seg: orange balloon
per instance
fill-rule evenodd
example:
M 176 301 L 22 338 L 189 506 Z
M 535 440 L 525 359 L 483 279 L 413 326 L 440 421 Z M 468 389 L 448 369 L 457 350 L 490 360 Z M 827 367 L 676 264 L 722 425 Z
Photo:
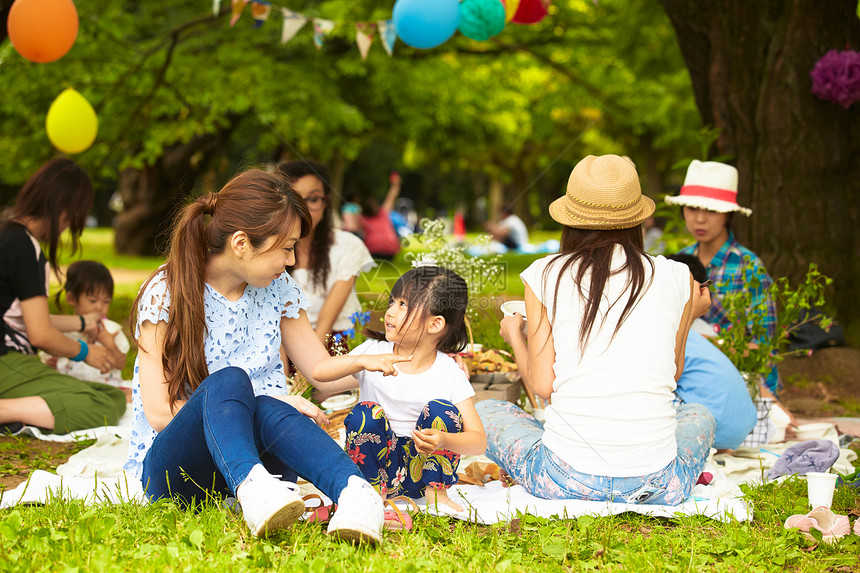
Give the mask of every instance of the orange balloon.
M 58 60 L 68 52 L 75 42 L 79 26 L 78 13 L 72 0 L 16 0 L 10 10 L 7 22 L 9 38 L 13 46 L 20 55 L 29 60 L 38 63 L 46 63 Z

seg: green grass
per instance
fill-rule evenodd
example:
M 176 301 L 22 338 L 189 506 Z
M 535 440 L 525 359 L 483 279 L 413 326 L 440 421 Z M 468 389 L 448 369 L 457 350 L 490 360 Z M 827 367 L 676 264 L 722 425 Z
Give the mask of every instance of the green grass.
M 817 544 L 781 527 L 791 513 L 806 512 L 805 486 L 799 479 L 747 490 L 756 507 L 754 522 L 724 523 L 701 517 L 686 517 L 672 520 L 646 517 L 637 514 L 552 520 L 523 515 L 512 522 L 489 527 L 422 515 L 415 516 L 413 531 L 387 534 L 379 547 L 355 547 L 329 539 L 324 533 L 325 524 L 299 523 L 289 530 L 265 540 L 250 538 L 241 516 L 213 501 L 195 511 L 182 509 L 168 500 L 144 507 L 133 503 L 85 507 L 81 502 L 56 500 L 43 507 L 25 506 L 0 512 L 0 541 L 4 571 L 244 571 L 273 570 L 318 572 L 337 571 L 695 571 L 848 571 L 860 569 L 860 536 L 851 536 L 833 545 Z M 856 506 L 856 498 L 839 489 L 833 509 L 842 515 Z
M 133 504 L 84 506 L 81 502 L 56 500 L 44 506 L 24 506 L 0 511 L 0 571 L 214 571 L 279 570 L 315 572 L 342 571 L 562 571 L 788 571 L 808 572 L 860 570 L 860 536 L 851 536 L 833 545 L 817 544 L 781 527 L 788 515 L 808 512 L 805 483 L 795 480 L 744 489 L 755 508 L 755 521 L 724 523 L 697 516 L 670 520 L 630 514 L 608 517 L 549 520 L 524 515 L 510 523 L 488 527 L 422 515 L 416 516 L 413 531 L 386 535 L 381 547 L 354 547 L 328 539 L 323 524 L 300 523 L 287 532 L 265 540 L 250 538 L 241 516 L 212 501 L 192 512 L 167 501 L 148 506 Z M 100 259 L 111 268 L 152 270 L 161 260 L 119 256 L 113 252 L 111 231 L 100 229 L 85 231 L 83 257 Z M 359 281 L 358 288 L 365 296 L 386 291 L 408 264 L 403 253 L 382 271 Z M 535 257 L 506 255 L 507 296 L 523 296 L 518 275 Z M 832 507 L 837 513 L 860 512 L 860 502 L 856 490 L 839 488 Z M 478 342 L 498 334 L 497 318 L 489 310 L 473 324 Z M 137 286 L 125 285 L 134 294 L 115 297 L 110 317 L 124 323 Z M 42 458 L 35 454 L 34 467 L 45 467 Z

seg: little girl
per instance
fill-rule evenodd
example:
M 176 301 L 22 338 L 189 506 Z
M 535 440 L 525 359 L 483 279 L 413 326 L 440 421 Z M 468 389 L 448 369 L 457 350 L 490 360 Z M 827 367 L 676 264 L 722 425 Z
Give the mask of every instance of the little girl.
M 346 355 L 320 361 L 314 368 L 314 378 L 320 381 L 334 380 L 354 373 L 360 384 L 360 401 L 345 419 L 347 451 L 367 479 L 384 498 L 403 494 L 411 498 L 426 496 L 428 504 L 444 504 L 459 512 L 464 509 L 447 498 L 447 489 L 458 481 L 456 472 L 460 456 L 482 454 L 486 447 L 486 437 L 473 403 L 474 392 L 465 374 L 448 354 L 462 350 L 466 341 L 465 316 L 468 300 L 467 284 L 453 271 L 438 267 L 418 267 L 402 275 L 392 290 L 384 322 L 384 340 L 368 340 Z
M 56 296 L 58 307 L 63 290 L 66 294 L 66 299 L 76 315 L 82 316 L 94 313 L 101 317 L 99 333 L 94 342 L 101 345 L 107 350 L 112 369 L 105 373 L 83 362 L 76 362 L 64 357 L 58 357 L 44 353 L 40 353 L 44 363 L 55 367 L 58 372 L 81 380 L 103 383 L 118 387 L 130 387 L 129 383 L 122 380 L 122 371 L 131 345 L 119 324 L 106 318 L 114 292 L 114 281 L 108 268 L 96 261 L 83 260 L 73 263 L 68 267 L 65 286 Z M 86 338 L 84 332 L 67 332 L 66 336 L 78 341 Z

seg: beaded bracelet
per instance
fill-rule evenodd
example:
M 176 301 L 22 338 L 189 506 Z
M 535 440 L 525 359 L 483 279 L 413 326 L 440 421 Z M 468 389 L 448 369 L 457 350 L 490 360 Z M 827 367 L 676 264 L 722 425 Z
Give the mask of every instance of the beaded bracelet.
M 80 345 L 80 349 L 78 354 L 74 357 L 70 358 L 71 361 L 79 362 L 84 360 L 88 354 L 88 347 L 87 343 L 83 340 L 79 340 Z

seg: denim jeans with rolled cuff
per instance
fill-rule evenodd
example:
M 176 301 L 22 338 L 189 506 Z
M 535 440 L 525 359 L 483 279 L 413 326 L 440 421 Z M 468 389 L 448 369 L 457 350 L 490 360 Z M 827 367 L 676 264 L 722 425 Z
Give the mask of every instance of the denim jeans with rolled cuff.
M 613 477 L 588 474 L 577 471 L 542 444 L 543 425 L 533 417 L 511 403 L 497 400 L 484 400 L 475 405 L 484 427 L 488 444 L 486 455 L 496 463 L 531 494 L 544 499 L 572 499 L 640 504 L 678 505 L 688 498 L 701 473 L 714 440 L 715 422 L 713 415 L 703 406 L 696 404 L 682 404 L 676 411 L 677 457 L 666 466 L 653 474 L 633 477 Z
M 361 476 L 361 472 L 335 441 L 310 419 L 285 402 L 269 396 L 255 396 L 250 379 L 245 371 L 236 367 L 229 367 L 211 374 L 204 380 L 170 422 L 156 437 L 144 460 L 141 481 L 147 496 L 152 500 L 170 497 L 189 503 L 212 494 L 222 497 L 233 494 L 255 464 L 262 463 L 271 474 L 281 475 L 284 480 L 295 481 L 297 475 L 305 478 L 335 501 L 351 475 Z

